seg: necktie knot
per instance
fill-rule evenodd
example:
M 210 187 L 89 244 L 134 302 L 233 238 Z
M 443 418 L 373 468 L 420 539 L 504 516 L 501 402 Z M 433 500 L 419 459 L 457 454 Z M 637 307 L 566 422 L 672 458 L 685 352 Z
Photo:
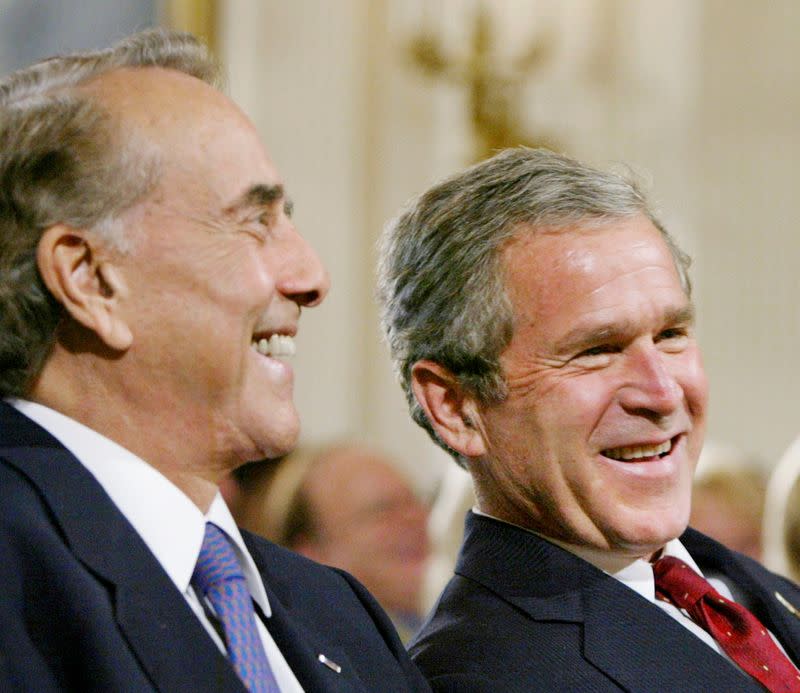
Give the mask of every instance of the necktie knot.
M 224 532 L 211 522 L 206 523 L 203 543 L 192 578 L 192 584 L 201 591 L 203 595 L 207 595 L 210 590 L 223 588 L 226 582 L 235 581 L 246 581 L 233 547 Z
M 691 611 L 702 598 L 708 596 L 712 598 L 719 595 L 709 583 L 682 561 L 674 557 L 668 556 L 656 561 L 653 565 L 657 595 L 675 604 L 680 608 Z

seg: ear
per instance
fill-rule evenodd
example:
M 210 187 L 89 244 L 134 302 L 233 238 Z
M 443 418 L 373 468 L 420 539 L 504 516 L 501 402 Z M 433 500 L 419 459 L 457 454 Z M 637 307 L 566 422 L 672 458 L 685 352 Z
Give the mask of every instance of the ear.
M 476 458 L 486 454 L 487 447 L 479 425 L 479 411 L 473 396 L 465 391 L 456 378 L 448 369 L 433 361 L 420 360 L 412 368 L 412 389 L 416 398 L 439 437 L 451 448 L 467 458 Z
M 101 249 L 94 236 L 81 229 L 75 229 L 63 224 L 58 224 L 49 228 L 43 233 L 37 248 L 38 269 L 47 288 L 75 321 L 93 332 L 110 348 L 119 351 L 124 351 L 131 345 L 133 337 L 126 321 L 121 318 L 120 301 L 126 294 L 126 289 L 120 269 L 111 259 L 102 257 Z

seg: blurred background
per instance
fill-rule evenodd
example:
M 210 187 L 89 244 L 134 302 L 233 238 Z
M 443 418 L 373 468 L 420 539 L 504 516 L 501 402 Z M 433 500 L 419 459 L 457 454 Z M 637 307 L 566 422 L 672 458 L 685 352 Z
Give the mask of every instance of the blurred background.
M 667 225 L 695 258 L 694 276 L 700 338 L 711 383 L 710 438 L 742 451 L 770 469 L 800 430 L 797 394 L 800 384 L 799 208 L 796 202 L 800 171 L 800 4 L 793 0 L 495 0 L 192 0 L 0 0 L 0 67 L 4 72 L 55 52 L 100 46 L 142 27 L 161 23 L 202 34 L 227 68 L 230 93 L 256 123 L 296 203 L 295 219 L 329 267 L 334 287 L 325 306 L 304 316 L 298 341 L 296 393 L 305 443 L 353 436 L 372 441 L 398 459 L 421 491 L 433 492 L 449 462 L 410 421 L 380 337 L 373 294 L 375 243 L 383 225 L 412 194 L 497 148 L 517 144 L 543 144 L 602 166 L 628 164 L 649 182 Z

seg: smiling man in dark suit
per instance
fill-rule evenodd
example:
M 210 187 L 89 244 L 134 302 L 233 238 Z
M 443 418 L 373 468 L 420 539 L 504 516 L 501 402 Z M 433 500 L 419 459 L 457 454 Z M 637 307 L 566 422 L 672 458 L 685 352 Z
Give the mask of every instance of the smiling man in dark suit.
M 758 691 L 799 691 L 800 591 L 793 585 L 687 527 L 692 475 L 702 445 L 706 412 L 707 385 L 696 340 L 687 259 L 659 222 L 638 188 L 627 180 L 546 151 L 521 148 L 504 152 L 439 184 L 415 200 L 386 228 L 379 277 L 385 331 L 414 419 L 472 475 L 477 502 L 466 521 L 466 533 L 454 575 L 410 651 L 437 691 Z
M 0 81 L 0 397 L 0 688 L 4 691 L 372 691 L 427 690 L 384 614 L 362 587 L 346 574 L 313 563 L 238 530 L 217 490 L 219 481 L 244 461 L 282 456 L 294 446 L 299 431 L 289 363 L 301 309 L 319 304 L 328 290 L 328 277 L 318 258 L 295 229 L 281 179 L 247 117 L 216 88 L 216 67 L 193 37 L 154 30 L 128 38 L 107 51 L 48 60 Z

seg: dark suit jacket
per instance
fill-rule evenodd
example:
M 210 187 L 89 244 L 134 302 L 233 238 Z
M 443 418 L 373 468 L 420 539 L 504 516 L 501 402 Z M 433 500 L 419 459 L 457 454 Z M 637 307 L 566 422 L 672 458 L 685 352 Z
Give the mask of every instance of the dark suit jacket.
M 453 577 L 417 638 L 410 646 L 412 657 L 429 679 L 435 691 L 526 693 L 533 691 L 634 691 L 644 693 L 703 693 L 764 691 L 760 686 L 656 606 L 589 563 L 522 529 L 471 513 L 467 517 L 465 539 Z M 800 618 L 775 597 L 776 592 L 800 609 L 800 591 L 794 584 L 771 573 L 749 559 L 690 529 L 680 538 L 702 570 L 727 575 L 748 598 L 750 608 L 776 636 L 795 663 L 800 662 Z
M 0 401 L 0 690 L 44 693 L 59 691 L 202 693 L 219 691 L 245 693 L 245 688 L 146 545 L 88 471 L 48 433 L 8 405 Z M 244 537 L 263 578 L 273 614 L 264 622 L 306 693 L 343 691 L 425 691 L 429 688 L 408 658 L 387 617 L 368 593 L 350 576 L 312 562 L 247 533 Z M 342 667 L 338 674 L 317 659 L 321 653 Z

